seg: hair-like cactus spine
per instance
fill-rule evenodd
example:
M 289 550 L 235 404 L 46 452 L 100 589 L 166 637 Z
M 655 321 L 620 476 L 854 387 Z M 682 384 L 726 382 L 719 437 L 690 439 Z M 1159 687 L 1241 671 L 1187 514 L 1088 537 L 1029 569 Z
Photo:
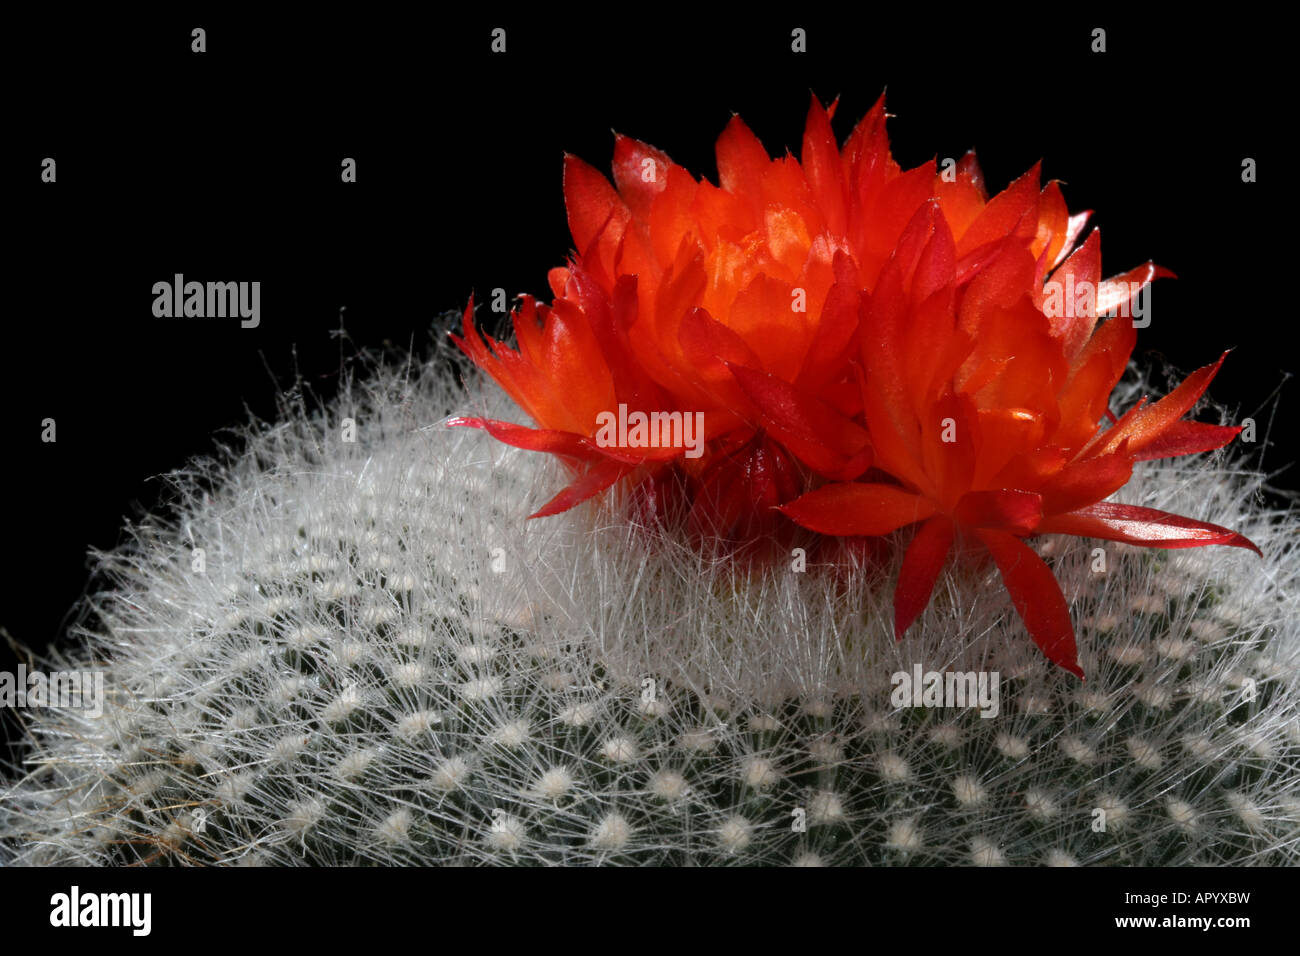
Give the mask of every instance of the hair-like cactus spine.
M 536 523 L 523 519 L 555 483 L 547 461 L 437 423 L 470 400 L 432 367 L 417 377 L 381 370 L 315 414 L 295 401 L 237 457 L 177 473 L 175 514 L 136 526 L 131 544 L 100 558 L 106 580 L 81 662 L 105 669 L 109 696 L 101 719 L 70 709 L 31 712 L 29 754 L 0 797 L 0 847 L 19 863 L 1016 864 L 1294 863 L 1300 854 L 1300 631 L 1294 515 L 1255 501 L 1259 480 L 1221 456 L 1147 464 L 1123 495 L 1242 530 L 1261 546 L 1266 558 L 1220 551 L 1148 552 L 1103 545 L 1067 538 L 1040 539 L 1076 615 L 1086 683 L 1050 666 L 1026 639 L 989 566 L 959 562 L 941 579 L 933 604 L 900 644 L 892 641 L 889 593 L 896 566 L 741 569 L 618 519 L 618 500 Z M 983 719 L 975 709 L 894 707 L 891 677 L 919 663 L 925 670 L 999 673 L 999 715 Z M 356 421 L 356 442 L 339 437 L 343 417 Z M 501 413 L 504 397 L 489 391 L 485 411 Z

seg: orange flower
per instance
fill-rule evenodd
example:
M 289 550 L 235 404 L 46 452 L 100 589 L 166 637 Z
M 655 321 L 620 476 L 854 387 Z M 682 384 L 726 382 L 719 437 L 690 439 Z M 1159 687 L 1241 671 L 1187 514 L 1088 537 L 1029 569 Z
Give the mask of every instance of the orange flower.
M 481 419 L 455 419 L 517 446 L 559 455 L 574 469 L 574 480 L 534 516 L 563 511 L 627 478 L 661 514 L 682 501 L 695 539 L 737 541 L 789 536 L 777 513 L 826 536 L 880 535 L 924 521 L 907 550 L 894 599 L 899 638 L 924 607 L 957 534 L 988 548 L 1033 638 L 1052 660 L 1079 674 L 1068 608 L 1050 572 L 1022 538 L 1057 531 L 1173 548 L 1215 543 L 1254 547 L 1231 531 L 1144 509 L 1104 503 L 1142 459 L 1217 449 L 1239 430 L 1181 421 L 1220 366 L 1203 368 L 1163 401 L 1135 408 L 1105 431 L 1098 428 L 1136 340 L 1133 324 L 1121 317 L 1097 324 L 1165 271 L 1149 264 L 1102 283 L 1097 232 L 1072 252 L 1089 214 L 1070 216 L 1056 181 L 1041 189 L 1037 165 L 990 201 L 973 154 L 939 174 L 934 161 L 904 172 L 888 153 L 883 96 L 839 149 L 829 126 L 835 109 L 811 103 L 800 156 L 771 159 L 738 116 L 717 142 L 718 185 L 696 179 L 660 151 L 621 135 L 614 142 L 613 184 L 576 157 L 565 157 L 563 188 L 576 254 L 548 277 L 554 299 L 549 309 L 527 298 L 513 317 L 518 350 L 477 333 L 468 307 L 458 345 L 526 411 L 538 428 Z
M 513 317 L 520 351 L 479 337 L 466 310 L 464 335 L 455 340 L 541 427 L 536 430 L 476 419 L 459 419 L 518 446 L 560 454 L 575 467 L 575 481 L 537 514 L 563 511 L 629 475 L 644 480 L 672 463 L 690 482 L 691 527 L 699 535 L 750 537 L 773 530 L 769 508 L 804 489 L 796 474 L 799 465 L 825 478 L 847 480 L 864 473 L 872 461 L 851 361 L 857 353 L 863 292 L 873 286 L 909 220 L 940 184 L 934 162 L 903 172 L 888 153 L 883 96 L 839 150 L 829 124 L 834 112 L 812 99 L 800 162 L 788 155 L 773 161 L 739 117 L 734 117 L 716 144 L 719 185 L 697 180 L 657 149 L 624 136 L 615 137 L 614 184 L 575 156 L 564 159 L 564 188 L 569 222 L 577 252 L 567 267 L 551 271 L 552 310 L 528 300 Z M 624 404 L 631 412 L 701 414 L 707 449 L 702 461 L 636 447 L 611 448 L 598 442 L 599 418 Z M 995 202 L 988 211 L 962 194 L 976 221 L 971 235 L 995 235 L 1006 212 Z M 1050 211 L 1059 217 L 1028 226 L 1060 248 L 1068 224 L 1060 201 Z
M 512 444 L 564 454 L 579 470 L 574 482 L 538 514 L 555 514 L 632 473 L 648 478 L 672 461 L 690 482 L 691 529 L 699 536 L 752 537 L 773 531 L 772 507 L 802 490 L 797 465 L 830 479 L 851 479 L 864 473 L 872 461 L 865 428 L 854 420 L 861 402 L 849 363 L 856 352 L 862 288 L 874 278 L 915 207 L 929 195 L 935 178 L 933 164 L 904 174 L 888 155 L 882 98 L 841 151 L 835 146 L 828 113 L 814 99 L 805 136 L 803 166 L 790 155 L 773 161 L 737 116 L 717 142 L 720 185 L 697 180 L 660 151 L 625 136 L 615 137 L 614 184 L 572 155 L 565 158 L 564 185 L 570 228 L 578 251 L 568 265 L 549 274 L 555 304 L 550 315 L 528 302 L 514 317 L 520 352 L 477 336 L 467 310 L 461 347 L 529 412 L 540 432 L 467 418 L 457 423 L 483 427 Z M 598 443 L 598 417 L 621 405 L 650 414 L 657 410 L 701 415 L 708 450 L 699 463 L 625 447 L 614 454 Z M 590 381 L 577 384 L 577 367 L 589 372 Z M 614 395 L 617 384 L 626 384 L 628 395 Z
M 988 549 L 1032 637 L 1049 659 L 1082 677 L 1067 604 L 1047 565 L 1021 539 L 1054 531 L 1171 549 L 1219 543 L 1255 549 L 1245 538 L 1226 529 L 1146 508 L 1102 502 L 1129 481 L 1135 461 L 1212 450 L 1230 441 L 1241 429 L 1182 421 L 1224 361 L 1198 370 L 1166 398 L 1149 406 L 1141 402 L 1106 430 L 1099 428 L 1111 392 L 1125 370 L 1137 336 L 1132 321 L 1119 315 L 1098 326 L 1099 315 L 1117 308 L 1126 313 L 1132 296 L 1165 271 L 1149 264 L 1110 281 L 1100 282 L 1100 238 L 1096 230 L 1043 284 L 1042 277 L 1056 247 L 1022 226 L 979 254 L 970 228 L 956 233 L 947 220 L 947 194 L 940 188 L 937 199 L 916 212 L 870 298 L 862 342 L 863 412 L 879 468 L 894 481 L 833 483 L 809 492 L 781 509 L 798 524 L 828 534 L 884 534 L 923 521 L 907 549 L 895 594 L 895 633 L 899 639 L 925 606 L 958 532 Z M 1024 177 L 985 207 L 1024 191 L 1018 202 L 1030 216 L 1033 202 Z M 1039 195 L 1039 204 L 1054 204 L 1053 183 Z M 953 219 L 968 222 L 971 214 L 959 203 Z M 1063 288 L 1075 293 L 1061 303 Z M 962 266 L 979 257 L 978 268 Z

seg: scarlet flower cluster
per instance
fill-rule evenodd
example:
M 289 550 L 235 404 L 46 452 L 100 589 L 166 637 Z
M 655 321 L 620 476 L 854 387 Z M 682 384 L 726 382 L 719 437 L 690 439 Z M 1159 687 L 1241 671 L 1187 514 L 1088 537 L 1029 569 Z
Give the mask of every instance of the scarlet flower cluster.
M 627 480 L 662 512 L 679 503 L 696 541 L 769 539 L 796 525 L 825 536 L 882 536 L 914 524 L 894 593 L 895 633 L 899 639 L 928 603 L 939 574 L 958 541 L 988 550 L 1032 638 L 1050 660 L 1082 677 L 1068 605 L 1050 569 L 1025 539 L 1051 532 L 1165 548 L 1254 544 L 1228 529 L 1155 510 L 1105 501 L 1130 479 L 1136 461 L 1215 450 L 1241 429 L 1184 420 L 1224 361 L 1199 369 L 1159 402 L 1142 401 L 1116 419 L 1107 404 L 1137 341 L 1127 307 L 1147 284 L 1169 272 L 1149 263 L 1103 282 L 1097 230 L 1080 243 L 1089 213 L 1070 215 L 1056 180 L 1041 187 L 1038 164 L 990 200 L 973 152 L 942 172 L 933 161 L 905 171 L 890 156 L 883 96 L 839 148 L 830 127 L 835 107 L 811 103 L 800 155 L 772 159 L 739 117 L 733 117 L 716 144 L 719 185 L 697 179 L 658 150 L 622 135 L 614 141 L 613 183 L 577 157 L 564 158 L 564 195 L 576 253 L 549 274 L 551 306 L 525 296 L 513 319 L 517 349 L 478 333 L 469 304 L 457 345 L 513 398 L 538 427 L 477 418 L 454 418 L 513 446 L 556 454 L 572 467 L 574 478 L 533 517 L 554 515 Z M 672 429 L 695 422 L 700 427 L 689 450 Z

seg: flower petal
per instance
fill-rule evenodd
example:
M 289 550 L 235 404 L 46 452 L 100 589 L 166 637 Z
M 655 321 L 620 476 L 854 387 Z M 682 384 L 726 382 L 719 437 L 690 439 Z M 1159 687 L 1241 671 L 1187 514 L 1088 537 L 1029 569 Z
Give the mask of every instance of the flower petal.
M 1035 552 L 1015 536 L 1001 531 L 981 529 L 975 532 L 991 553 L 1018 613 L 1036 644 L 1048 659 L 1081 678 L 1085 676 L 1079 664 L 1076 642 L 1068 607 L 1061 589 L 1050 569 Z
M 1047 298 L 1045 306 L 1052 321 L 1052 334 L 1061 342 L 1064 355 L 1071 363 L 1083 349 L 1092 335 L 1101 311 L 1096 305 L 1101 265 L 1100 230 L 1094 229 L 1081 246 L 1070 255 L 1053 273 L 1044 291 Z
M 953 521 L 943 515 L 936 515 L 921 526 L 907 548 L 894 593 L 895 637 L 900 640 L 906 631 L 929 603 L 936 581 L 950 551 L 954 535 Z
M 872 458 L 866 431 L 832 407 L 775 376 L 744 366 L 727 363 L 737 383 L 758 411 L 765 429 L 811 468 L 823 475 L 843 481 L 854 479 L 870 467 Z
M 563 186 L 569 225 L 578 253 L 585 257 L 593 241 L 603 233 L 610 245 L 610 253 L 620 238 L 631 214 L 611 184 L 599 171 L 576 156 L 566 155 L 564 159 Z
M 663 152 L 645 143 L 617 133 L 615 139 L 613 166 L 614 179 L 621 197 L 631 211 L 635 221 L 644 224 L 648 221 L 653 200 L 667 187 L 669 168 L 673 165 L 671 159 Z
M 1108 497 L 1124 485 L 1132 475 L 1132 457 L 1126 454 L 1119 453 L 1073 463 L 1063 468 L 1040 488 L 1043 499 L 1043 512 L 1048 515 L 1072 511 Z
M 843 163 L 830 124 L 830 117 L 814 95 L 807 119 L 801 150 L 801 163 L 810 188 L 825 218 L 825 226 L 833 235 L 844 235 L 847 229 L 846 192 Z
M 584 436 L 565 431 L 537 429 L 492 419 L 457 416 L 445 421 L 448 427 L 471 427 L 485 430 L 500 442 L 524 449 L 581 458 L 593 457 L 593 451 Z
M 851 482 L 829 484 L 806 494 L 778 508 L 798 524 L 811 530 L 833 535 L 881 535 L 932 516 L 936 510 L 934 504 L 927 499 L 893 485 Z
M 762 178 L 771 162 L 767 152 L 753 133 L 738 115 L 734 114 L 715 145 L 720 188 L 753 201 L 758 199 Z
M 1124 419 L 1099 437 L 1096 453 L 1111 453 L 1126 439 L 1130 454 L 1139 455 L 1150 445 L 1156 442 L 1196 404 L 1221 367 L 1227 356 L 1226 350 L 1216 363 L 1202 367 L 1191 374 L 1167 396 Z
M 1047 517 L 1039 526 L 1039 533 L 1057 533 L 1100 538 L 1165 549 L 1177 549 L 1210 545 L 1225 545 L 1250 549 L 1262 555 L 1258 548 L 1244 536 L 1223 527 L 1151 508 L 1108 502 L 1101 502 L 1069 513 Z
M 1001 489 L 968 492 L 960 498 L 954 511 L 954 518 L 962 524 L 972 528 L 995 529 L 1021 535 L 1032 533 L 1041 521 L 1043 512 L 1043 500 L 1040 494 L 1018 490 Z
M 533 518 L 549 517 L 570 509 L 605 490 L 633 470 L 635 466 L 611 460 L 598 461 L 539 510 L 528 517 Z
M 1145 445 L 1137 456 L 1137 460 L 1147 460 L 1191 454 L 1214 450 L 1226 445 L 1242 431 L 1241 426 L 1223 426 L 1191 421 L 1178 421 L 1167 427 L 1159 436 Z
M 1117 309 L 1122 316 L 1127 316 L 1133 298 L 1156 278 L 1177 278 L 1172 271 L 1148 261 L 1148 262 L 1127 272 L 1103 281 L 1099 284 L 1096 300 L 1096 310 L 1098 315 L 1105 315 Z
M 567 431 L 551 429 L 536 429 L 503 421 L 473 417 L 452 417 L 445 422 L 450 427 L 472 427 L 484 430 L 497 440 L 517 448 L 563 456 L 584 461 L 607 459 L 634 466 L 644 462 L 670 460 L 683 455 L 683 449 L 671 447 L 650 447 L 633 452 L 613 446 L 603 447 L 590 437 Z
M 958 238 L 956 251 L 959 258 L 990 242 L 999 242 L 1012 233 L 1028 242 L 1034 239 L 1037 231 L 1036 211 L 1038 206 L 1041 163 L 1036 163 L 1033 167 L 993 198 L 965 232 Z
M 1054 263 L 1052 263 L 1052 268 L 1062 263 L 1074 249 L 1076 243 L 1092 214 L 1093 210 L 1086 210 L 1070 217 L 1068 221 L 1065 241 Z

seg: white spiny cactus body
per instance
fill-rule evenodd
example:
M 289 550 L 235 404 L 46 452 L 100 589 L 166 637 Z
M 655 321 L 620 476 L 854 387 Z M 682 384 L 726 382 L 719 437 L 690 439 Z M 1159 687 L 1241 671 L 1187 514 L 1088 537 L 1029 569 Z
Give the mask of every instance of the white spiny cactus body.
M 1264 560 L 1234 548 L 1157 552 L 1065 537 L 1039 541 L 1072 603 L 1086 683 L 1050 666 L 1029 640 L 988 564 L 959 560 L 941 577 L 933 603 L 901 643 L 892 640 L 890 593 L 896 567 L 742 569 L 622 520 L 618 499 L 536 522 L 524 520 L 563 480 L 552 462 L 440 421 L 470 408 L 509 418 L 508 402 L 494 391 L 473 399 L 432 366 L 419 376 L 377 371 L 320 414 L 287 402 L 281 423 L 255 432 L 245 453 L 178 474 L 176 514 L 137 526 L 131 544 L 101 558 L 109 584 L 94 601 L 99 623 L 85 634 L 85 658 L 106 670 L 109 699 L 102 718 L 71 710 L 32 712 L 28 760 L 0 798 L 0 847 L 16 863 L 518 863 L 1091 865 L 1293 863 L 1300 857 L 1300 693 L 1296 521 L 1255 501 L 1258 480 L 1215 457 L 1144 464 L 1123 497 L 1241 530 L 1264 548 Z M 925 670 L 999 672 L 998 716 L 957 708 L 894 708 L 890 677 L 921 663 Z M 341 441 L 342 418 L 357 421 L 357 442 Z M 1093 548 L 1105 547 L 1106 571 L 1096 572 Z

